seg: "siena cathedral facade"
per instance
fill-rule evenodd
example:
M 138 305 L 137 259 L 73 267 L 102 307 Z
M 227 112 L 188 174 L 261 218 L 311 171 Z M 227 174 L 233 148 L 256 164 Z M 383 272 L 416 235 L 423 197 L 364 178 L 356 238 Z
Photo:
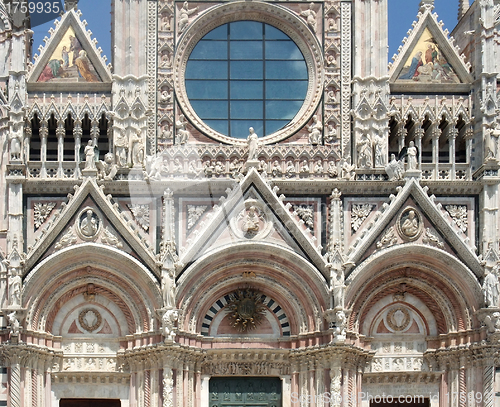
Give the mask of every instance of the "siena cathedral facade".
M 0 294 L 2 325 L 0 332 L 0 406 L 269 407 L 494 406 L 500 399 L 499 215 L 500 123 L 500 0 L 455 1 L 459 22 L 451 34 L 442 27 L 431 0 L 422 0 L 399 50 L 388 67 L 388 0 L 242 1 L 115 0 L 112 4 L 112 64 L 108 64 L 75 1 L 71 1 L 37 50 L 27 16 L 9 12 L 9 1 L 0 2 Z

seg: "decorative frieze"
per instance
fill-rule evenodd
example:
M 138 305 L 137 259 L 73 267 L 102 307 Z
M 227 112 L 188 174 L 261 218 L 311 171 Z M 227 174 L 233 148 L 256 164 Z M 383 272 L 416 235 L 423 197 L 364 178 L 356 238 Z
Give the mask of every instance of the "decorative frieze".
M 247 376 L 257 376 L 288 375 L 290 374 L 290 367 L 289 363 L 283 362 L 259 361 L 249 361 L 251 360 L 243 362 L 235 361 L 208 363 L 203 364 L 202 369 L 202 374 L 215 375 L 224 375 Z

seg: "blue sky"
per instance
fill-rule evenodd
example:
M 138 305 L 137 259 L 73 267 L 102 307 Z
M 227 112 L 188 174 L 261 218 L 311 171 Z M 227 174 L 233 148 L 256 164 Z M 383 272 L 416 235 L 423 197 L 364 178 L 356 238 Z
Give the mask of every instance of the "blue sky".
M 110 24 L 111 0 L 80 0 L 78 6 L 83 14 L 82 18 L 88 22 L 87 29 L 91 30 L 94 37 L 98 40 L 98 44 L 103 50 L 103 55 L 108 56 L 108 62 L 111 62 L 111 45 Z M 392 55 L 396 52 L 412 23 L 416 18 L 418 11 L 420 0 L 388 0 L 389 4 L 389 61 L 391 61 Z M 435 0 L 435 10 L 438 14 L 439 20 L 443 20 L 444 26 L 451 32 L 456 24 L 457 20 L 458 6 L 458 0 Z M 48 35 L 49 28 L 53 26 L 53 22 L 50 22 L 33 28 L 34 33 L 33 53 L 38 53 L 37 49 L 43 42 L 43 38 Z

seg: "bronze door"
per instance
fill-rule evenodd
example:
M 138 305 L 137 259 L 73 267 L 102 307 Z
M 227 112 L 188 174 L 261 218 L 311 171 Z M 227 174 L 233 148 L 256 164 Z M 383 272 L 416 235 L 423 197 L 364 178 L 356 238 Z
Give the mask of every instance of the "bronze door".
M 120 400 L 114 399 L 61 399 L 59 405 L 61 407 L 120 407 L 121 405 Z
M 272 377 L 220 377 L 218 378 L 211 378 L 209 383 L 210 401 L 210 407 L 281 407 L 282 404 L 281 379 Z

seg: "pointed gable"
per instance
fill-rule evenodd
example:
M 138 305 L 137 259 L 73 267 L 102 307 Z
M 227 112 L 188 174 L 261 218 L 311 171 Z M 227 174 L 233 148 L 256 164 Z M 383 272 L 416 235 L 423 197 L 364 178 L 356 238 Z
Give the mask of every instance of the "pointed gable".
M 392 92 L 416 93 L 423 92 L 466 92 L 470 90 L 472 78 L 469 72 L 469 64 L 465 64 L 463 55 L 459 54 L 458 48 L 452 45 L 452 41 L 447 38 L 448 31 L 443 31 L 442 24 L 437 22 L 437 14 L 431 14 L 432 8 L 428 8 L 422 13 L 418 14 L 419 19 L 411 32 L 390 70 L 390 86 Z
M 81 12 L 72 10 L 63 15 L 61 21 L 56 21 L 56 30 L 51 29 L 51 35 L 45 47 L 41 48 L 41 55 L 35 58 L 35 62 L 28 76 L 28 91 L 39 91 L 52 88 L 57 84 L 58 91 L 109 91 L 111 87 L 111 73 L 109 67 L 105 65 L 106 58 L 100 56 L 100 51 L 94 45 L 98 42 L 90 37 L 91 32 L 85 29 L 86 22 L 80 20 Z
M 139 259 L 154 272 L 157 268 L 154 249 L 148 240 L 146 235 L 130 216 L 119 210 L 119 203 L 113 203 L 112 195 L 105 195 L 94 179 L 87 178 L 81 186 L 75 186 L 75 195 L 68 195 L 69 200 L 68 204 L 61 204 L 59 209 L 51 218 L 50 224 L 46 228 L 29 251 L 25 262 L 27 270 L 31 269 L 37 262 L 52 253 L 72 245 L 83 243 L 90 243 L 101 244 L 125 251 Z
M 326 263 L 321 254 L 321 247 L 308 228 L 304 225 L 304 221 L 290 211 L 291 204 L 283 204 L 284 196 L 277 197 L 277 186 L 273 189 L 264 181 L 256 170 L 252 168 L 247 175 L 229 194 L 227 198 L 222 198 L 221 203 L 213 208 L 203 226 L 194 237 L 187 240 L 185 249 L 181 254 L 180 262 L 184 264 L 188 264 L 201 254 L 206 253 L 221 245 L 228 244 L 263 241 L 289 249 L 308 259 L 322 272 L 326 275 Z
M 483 272 L 480 262 L 469 239 L 450 217 L 441 204 L 435 202 L 435 196 L 427 196 L 427 187 L 422 188 L 416 179 L 409 179 L 404 187 L 398 187 L 398 196 L 390 195 L 391 203 L 382 206 L 378 215 L 370 224 L 366 233 L 362 233 L 352 244 L 347 254 L 347 263 L 358 264 L 375 251 L 399 244 L 411 243 L 427 245 L 456 254 L 464 264 L 478 276 L 482 276 Z

